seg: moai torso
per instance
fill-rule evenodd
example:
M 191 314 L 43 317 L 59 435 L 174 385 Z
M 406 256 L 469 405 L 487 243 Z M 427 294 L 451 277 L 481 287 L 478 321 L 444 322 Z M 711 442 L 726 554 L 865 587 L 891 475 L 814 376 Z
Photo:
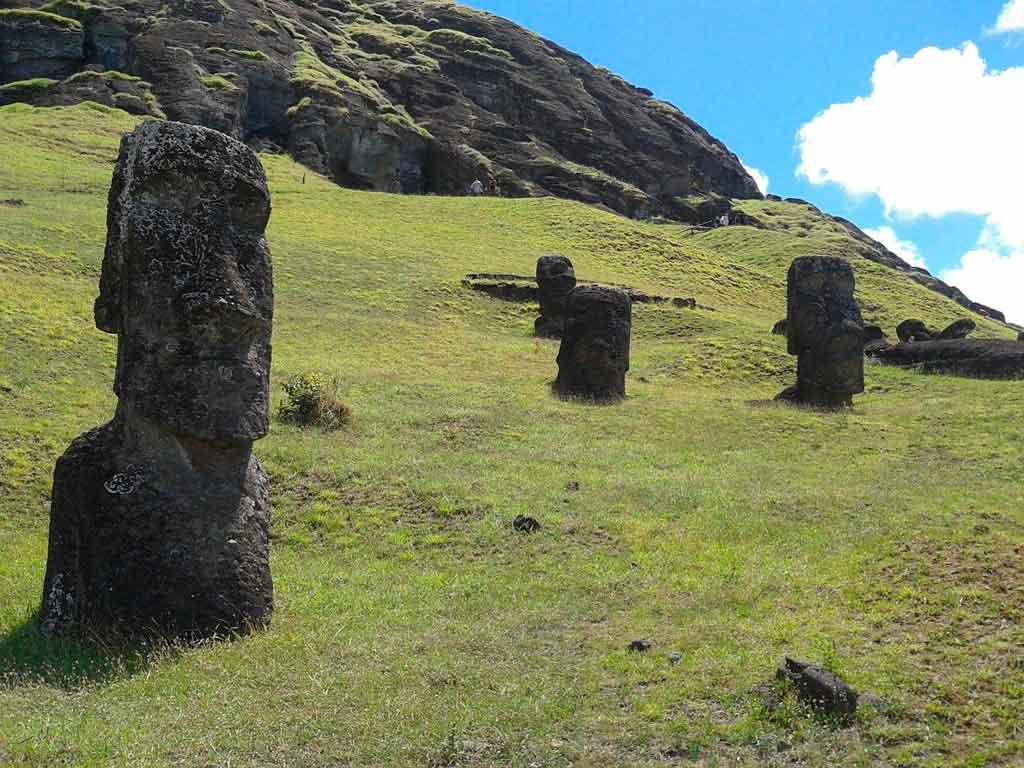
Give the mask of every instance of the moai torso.
M 631 323 L 631 300 L 625 292 L 604 287 L 587 286 L 575 289 L 568 299 L 565 329 L 557 359 L 559 371 L 554 387 L 562 396 L 604 401 L 613 401 L 625 397 L 625 377 L 629 367 Z

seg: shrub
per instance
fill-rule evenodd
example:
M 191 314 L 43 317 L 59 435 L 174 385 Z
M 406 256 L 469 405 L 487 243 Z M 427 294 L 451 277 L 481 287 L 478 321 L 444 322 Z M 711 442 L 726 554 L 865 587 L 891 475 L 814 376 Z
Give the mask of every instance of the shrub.
M 279 408 L 279 417 L 282 421 L 306 426 L 316 426 L 326 429 L 337 429 L 348 423 L 351 417 L 351 409 L 338 399 L 338 383 L 336 379 L 330 379 L 319 373 L 304 373 L 290 378 L 284 385 L 285 399 Z

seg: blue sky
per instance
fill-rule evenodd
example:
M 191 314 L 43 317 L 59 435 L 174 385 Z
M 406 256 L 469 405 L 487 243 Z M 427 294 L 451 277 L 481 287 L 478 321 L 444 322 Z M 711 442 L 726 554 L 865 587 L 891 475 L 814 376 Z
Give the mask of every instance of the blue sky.
M 1016 203 L 1024 167 L 1024 0 L 743 0 L 730 4 L 707 0 L 468 0 L 469 5 L 512 19 L 673 102 L 769 178 L 769 192 L 804 198 L 879 234 L 934 273 L 956 279 L 975 299 L 988 301 L 1024 323 L 1024 299 L 1011 294 L 1006 283 L 1024 279 L 1024 196 Z M 853 107 L 822 112 L 860 98 Z M 801 140 L 797 134 L 814 121 Z

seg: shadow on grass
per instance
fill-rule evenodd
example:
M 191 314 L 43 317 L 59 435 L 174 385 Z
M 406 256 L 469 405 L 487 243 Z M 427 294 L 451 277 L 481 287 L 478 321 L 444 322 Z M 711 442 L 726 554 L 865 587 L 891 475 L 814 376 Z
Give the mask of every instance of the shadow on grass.
M 41 631 L 37 614 L 33 613 L 0 637 L 0 691 L 35 684 L 43 684 L 68 689 L 72 689 L 92 684 L 102 684 L 143 672 L 158 658 L 165 658 L 175 653 L 175 649 L 165 642 L 145 640 L 107 640 L 81 633 L 58 637 L 50 636 Z

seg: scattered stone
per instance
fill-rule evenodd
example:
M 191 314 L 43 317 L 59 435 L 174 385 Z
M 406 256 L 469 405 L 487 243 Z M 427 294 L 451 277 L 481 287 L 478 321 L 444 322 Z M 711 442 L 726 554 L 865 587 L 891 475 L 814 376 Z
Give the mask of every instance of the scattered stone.
M 580 490 L 580 482 L 573 480 L 568 482 L 566 488 L 570 491 L 576 492 Z
M 668 658 L 670 662 L 673 666 L 677 665 L 681 662 L 683 658 L 683 654 L 679 652 L 673 652 L 669 654 Z
M 639 639 L 631 642 L 627 648 L 628 652 L 645 653 L 651 649 L 652 645 L 649 641 Z
M 863 335 L 865 343 L 882 340 L 886 338 L 884 332 L 880 326 L 876 325 L 865 325 L 863 328 Z
M 533 533 L 541 529 L 541 524 L 533 517 L 522 515 L 518 515 L 513 522 L 513 527 L 517 532 L 528 533 Z
M 568 300 L 565 330 L 557 358 L 559 370 L 554 389 L 562 396 L 587 399 L 597 401 L 615 401 L 625 397 L 625 377 L 629 367 L 631 320 L 631 302 L 628 295 L 615 289 L 588 286 L 575 289 Z
M 119 337 L 114 389 L 119 401 L 112 421 L 77 438 L 58 461 L 54 472 L 48 556 L 41 619 L 44 632 L 61 633 L 79 627 L 102 633 L 153 632 L 189 639 L 247 631 L 269 623 L 274 601 L 269 559 L 270 504 L 267 477 L 252 451 L 252 443 L 267 433 L 273 302 L 270 254 L 264 234 L 271 209 L 265 173 L 256 155 L 240 143 L 210 129 L 169 122 L 147 122 L 122 141 L 109 199 L 107 244 L 95 309 L 96 326 Z
M 955 339 L 896 344 L 873 354 L 879 360 L 888 364 L 904 367 L 917 367 L 924 372 L 956 375 L 987 379 L 1024 379 L 1024 348 L 1019 342 L 999 339 Z
M 937 333 L 926 326 L 922 321 L 914 319 L 909 319 L 904 321 L 897 326 L 897 336 L 901 342 L 908 343 L 918 341 L 927 341 L 935 338 Z
M 815 709 L 829 715 L 847 717 L 855 712 L 858 702 L 858 693 L 832 673 L 820 667 L 791 659 L 787 657 L 783 666 L 777 670 L 777 678 L 792 683 L 796 690 L 799 699 Z
M 576 278 L 573 264 L 568 258 L 558 255 L 546 255 L 539 257 L 536 268 L 536 278 L 540 311 L 540 315 L 535 322 L 534 336 L 545 338 L 561 338 L 564 329 L 566 308 L 569 295 L 576 288 Z
M 975 321 L 968 319 L 961 319 L 947 326 L 937 337 L 938 340 L 945 340 L 964 339 L 977 328 Z
M 798 357 L 797 383 L 780 394 L 777 399 L 827 409 L 848 408 L 852 406 L 852 395 L 864 392 L 864 347 L 861 314 L 854 297 L 854 275 L 850 266 L 844 259 L 836 257 L 800 257 L 793 262 L 788 273 L 788 313 L 787 336 L 789 353 Z
M 19 198 L 11 198 L 9 199 L 0 200 L 0 206 L 11 207 L 25 207 L 25 201 Z
M 785 318 L 778 321 L 773 327 L 771 333 L 774 335 L 783 336 L 787 335 L 788 320 Z

